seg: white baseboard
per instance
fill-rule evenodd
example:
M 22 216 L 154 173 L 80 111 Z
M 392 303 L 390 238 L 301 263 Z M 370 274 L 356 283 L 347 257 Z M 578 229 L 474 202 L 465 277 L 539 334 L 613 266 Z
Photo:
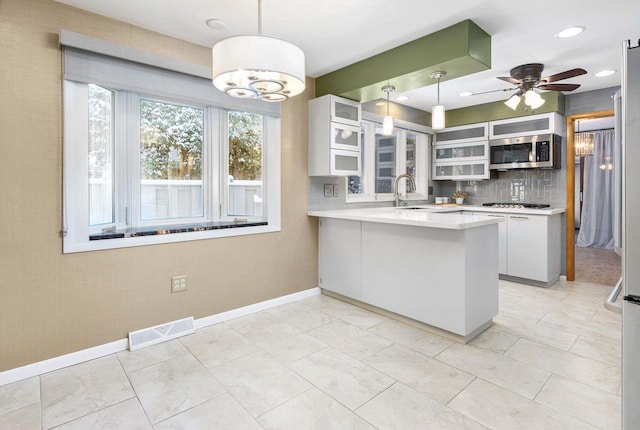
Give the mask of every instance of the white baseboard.
M 5 371 L 0 373 L 0 386 L 43 374 L 126 350 L 128 349 L 128 339 L 124 338 L 116 341 L 60 356 Z M 320 294 L 321 289 L 317 287 L 240 308 L 201 318 L 194 321 L 197 329 L 278 306 L 284 304 Z
M 49 359 L 24 366 L 8 370 L 0 373 L 0 386 L 39 375 L 98 358 L 122 351 L 128 348 L 128 339 L 122 339 L 116 341 Z
M 195 320 L 195 325 L 196 329 L 202 328 L 208 326 L 247 315 L 295 301 L 320 294 L 321 292 L 320 287 L 310 289 L 280 297 L 240 308 L 235 309 Z

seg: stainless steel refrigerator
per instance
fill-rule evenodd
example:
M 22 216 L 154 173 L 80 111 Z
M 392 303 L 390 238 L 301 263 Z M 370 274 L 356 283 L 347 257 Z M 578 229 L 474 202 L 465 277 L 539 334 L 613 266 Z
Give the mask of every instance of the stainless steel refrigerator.
M 623 49 L 622 74 L 622 150 L 623 154 L 622 209 L 622 234 L 623 288 L 624 300 L 622 306 L 622 320 L 623 324 L 622 345 L 622 419 L 624 430 L 640 430 L 640 48 L 635 41 L 625 43 Z

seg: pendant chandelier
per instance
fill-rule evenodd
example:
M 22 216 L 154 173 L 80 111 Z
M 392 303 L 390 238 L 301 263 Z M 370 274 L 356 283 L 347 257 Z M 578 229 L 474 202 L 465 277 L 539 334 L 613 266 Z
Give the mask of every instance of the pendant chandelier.
M 261 10 L 261 0 L 258 0 L 258 34 L 235 36 L 224 39 L 213 45 L 212 52 L 212 65 L 213 85 L 218 89 L 233 97 L 244 98 L 255 98 L 269 102 L 278 102 L 286 100 L 303 92 L 305 88 L 305 56 L 301 49 L 289 42 L 276 38 L 262 35 Z
M 575 156 L 583 157 L 588 156 L 592 156 L 594 153 L 594 149 L 595 133 L 591 132 L 581 132 L 577 131 L 574 135 L 574 144 Z M 576 122 L 578 131 L 580 127 L 580 121 Z

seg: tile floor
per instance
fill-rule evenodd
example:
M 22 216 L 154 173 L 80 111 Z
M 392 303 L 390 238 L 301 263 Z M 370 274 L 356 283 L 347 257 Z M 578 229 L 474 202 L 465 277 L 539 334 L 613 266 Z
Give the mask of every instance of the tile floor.
M 272 429 L 584 429 L 617 430 L 620 426 L 620 316 L 604 309 L 602 303 L 611 288 L 603 285 L 562 281 L 547 289 L 500 281 L 501 309 L 492 326 L 469 344 L 462 345 L 328 297 L 320 295 L 199 330 L 195 334 L 131 353 L 127 351 L 0 387 L 0 429 Z

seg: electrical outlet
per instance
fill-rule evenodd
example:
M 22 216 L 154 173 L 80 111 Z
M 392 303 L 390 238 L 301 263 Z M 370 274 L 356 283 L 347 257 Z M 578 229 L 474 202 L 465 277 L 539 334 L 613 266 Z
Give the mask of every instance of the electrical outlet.
M 324 197 L 332 197 L 333 195 L 333 185 L 331 184 L 324 184 Z
M 334 185 L 333 186 L 333 197 L 339 197 L 339 195 L 340 185 L 336 184 Z
M 171 292 L 174 293 L 184 291 L 188 290 L 187 289 L 187 275 L 182 275 L 180 276 L 173 276 L 171 279 Z

